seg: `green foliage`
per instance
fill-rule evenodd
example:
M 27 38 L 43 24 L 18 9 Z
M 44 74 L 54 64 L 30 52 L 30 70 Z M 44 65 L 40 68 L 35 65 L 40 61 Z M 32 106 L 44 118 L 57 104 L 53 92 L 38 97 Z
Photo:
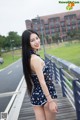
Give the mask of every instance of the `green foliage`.
M 52 35 L 52 39 L 54 43 L 58 43 L 58 41 L 60 38 L 58 33 L 54 34 L 56 35 Z
M 76 33 L 73 29 L 73 31 L 68 31 L 67 34 L 69 36 L 72 38 L 76 35 Z
M 0 35 L 0 57 L 1 55 L 1 50 L 4 46 L 5 40 L 6 40 L 5 36 Z
M 69 36 L 73 41 L 73 39 L 77 39 L 80 40 L 80 30 L 71 30 L 73 31 L 68 31 L 67 34 L 68 38 Z
M 0 57 L 1 55 L 1 49 L 3 49 L 7 51 L 11 50 L 9 49 L 14 49 L 11 47 L 20 47 L 21 45 L 21 36 L 18 35 L 17 32 L 11 31 L 7 34 L 9 35 L 5 37 L 5 36 L 0 35 Z
M 11 31 L 10 33 L 9 31 L 8 38 L 10 41 L 10 42 L 14 40 L 14 46 L 17 47 L 21 46 L 21 37 L 16 33 L 18 32 Z

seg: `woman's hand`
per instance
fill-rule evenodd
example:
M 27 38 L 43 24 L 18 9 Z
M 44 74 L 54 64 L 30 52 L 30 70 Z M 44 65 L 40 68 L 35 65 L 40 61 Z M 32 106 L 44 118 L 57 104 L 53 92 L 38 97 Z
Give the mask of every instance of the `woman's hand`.
M 49 106 L 49 110 L 52 112 L 58 113 L 56 112 L 58 112 L 57 105 L 56 101 L 52 100 L 51 102 L 48 102 Z

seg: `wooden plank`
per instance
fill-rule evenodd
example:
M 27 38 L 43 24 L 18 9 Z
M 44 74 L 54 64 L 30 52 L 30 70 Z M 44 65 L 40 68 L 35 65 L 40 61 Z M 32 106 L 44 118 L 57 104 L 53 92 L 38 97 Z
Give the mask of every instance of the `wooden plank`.
M 56 118 L 56 120 L 77 120 L 76 115 L 76 111 L 75 111 L 70 103 L 67 98 L 62 96 L 62 92 L 60 86 L 57 84 L 55 84 L 56 89 L 58 96 L 57 102 L 58 104 L 58 112 Z M 18 120 L 35 120 L 35 117 L 32 105 L 31 104 L 28 96 L 26 92 L 24 99 L 20 112 Z
M 62 96 L 62 94 L 60 86 L 57 84 L 55 84 L 56 89 L 58 96 L 57 102 L 58 104 L 58 113 L 56 119 L 57 120 L 77 120 L 76 116 L 76 112 L 67 98 Z

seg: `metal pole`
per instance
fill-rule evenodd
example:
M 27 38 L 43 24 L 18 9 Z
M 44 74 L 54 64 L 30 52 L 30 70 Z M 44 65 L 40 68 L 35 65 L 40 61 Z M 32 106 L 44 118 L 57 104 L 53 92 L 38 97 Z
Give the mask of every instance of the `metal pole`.
M 13 47 L 14 40 L 10 40 L 11 42 L 11 46 L 12 52 L 13 62 L 14 60 L 14 45 Z
M 43 35 L 42 26 L 41 20 L 39 16 L 37 16 L 38 21 L 39 20 L 41 33 L 42 39 L 43 48 L 44 54 L 46 53 L 45 50 L 44 39 Z

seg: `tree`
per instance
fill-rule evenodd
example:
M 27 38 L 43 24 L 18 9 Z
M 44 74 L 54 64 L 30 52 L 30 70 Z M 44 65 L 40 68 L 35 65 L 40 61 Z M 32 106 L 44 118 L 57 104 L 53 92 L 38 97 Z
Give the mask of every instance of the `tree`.
M 5 37 L 5 36 L 0 35 L 0 57 L 1 55 L 1 49 L 8 50 L 6 51 L 10 50 L 11 45 L 13 44 L 14 47 L 20 47 L 21 45 L 21 36 L 18 35 L 17 32 L 11 31 L 7 34 L 9 35 Z M 14 41 L 14 43 L 10 42 L 13 41 Z
M 76 38 L 80 40 L 80 29 L 76 31 Z
M 55 38 L 53 34 L 52 37 L 53 42 L 55 42 Z
M 52 35 L 52 39 L 54 43 L 55 42 L 58 43 L 60 39 L 59 34 L 57 33 L 54 35 Z
M 1 55 L 1 49 L 3 48 L 6 38 L 5 36 L 0 35 L 0 57 Z
M 71 37 L 71 39 L 74 38 L 75 34 L 76 36 L 76 31 L 74 30 L 70 31 L 68 31 L 67 34 L 67 36 Z
M 14 46 L 17 47 L 21 46 L 21 36 L 18 35 L 17 32 L 11 31 L 8 33 L 8 37 L 9 41 L 15 40 L 14 41 Z

